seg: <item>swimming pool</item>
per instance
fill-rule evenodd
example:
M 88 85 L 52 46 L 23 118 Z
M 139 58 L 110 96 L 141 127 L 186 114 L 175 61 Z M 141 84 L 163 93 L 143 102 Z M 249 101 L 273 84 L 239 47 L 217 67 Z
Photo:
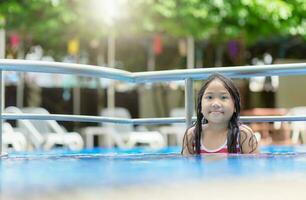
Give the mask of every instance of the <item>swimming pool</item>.
M 90 150 L 79 152 L 69 152 L 55 151 L 46 153 L 12 154 L 0 159 L 0 184 L 1 199 L 106 199 L 197 199 L 201 198 L 210 199 L 260 199 L 264 197 L 271 199 L 305 199 L 306 194 L 305 187 L 306 162 L 305 147 L 270 147 L 263 150 L 263 155 L 215 155 L 183 157 L 178 154 L 181 148 L 164 149 L 160 151 L 149 151 L 140 149 L 126 150 Z M 217 72 L 232 78 L 245 78 L 260 76 L 278 75 L 278 76 L 302 74 L 306 73 L 305 63 L 284 64 L 257 66 L 249 66 L 218 68 L 211 68 L 163 71 L 134 73 L 106 67 L 64 63 L 17 60 L 1 60 L 0 71 L 32 72 L 53 73 L 77 75 L 96 78 L 103 78 L 139 84 L 180 80 L 185 80 L 185 94 L 186 124 L 191 124 L 193 109 L 193 81 L 205 79 L 212 73 Z M 17 114 L 10 115 L 1 113 L 2 120 L 46 120 L 88 122 L 102 123 L 107 122 L 115 123 L 120 120 L 109 117 L 53 114 L 49 115 Z M 242 122 L 306 121 L 306 116 L 267 116 L 265 117 L 241 117 Z M 182 122 L 183 119 L 147 118 L 145 119 L 120 119 L 121 123 L 136 125 L 163 124 Z
M 266 195 L 273 199 L 271 192 L 275 190 L 276 197 L 286 197 L 282 192 L 287 192 L 291 199 L 296 194 L 295 199 L 305 197 L 306 193 L 304 189 L 306 181 L 306 146 L 290 147 L 283 147 L 273 146 L 262 148 L 262 155 L 215 155 L 183 157 L 179 154 L 180 147 L 175 147 L 158 150 L 151 150 L 136 148 L 131 150 L 113 149 L 100 149 L 84 150 L 80 152 L 69 152 L 61 150 L 57 150 L 45 153 L 39 152 L 23 154 L 15 153 L 1 159 L 0 171 L 1 181 L 1 199 L 124 199 L 167 199 L 175 197 L 177 199 L 187 199 L 189 194 L 193 199 L 198 195 L 211 195 L 208 199 L 228 198 L 232 194 L 234 199 L 245 198 L 233 194 L 254 193 L 249 199 L 254 198 L 266 190 Z

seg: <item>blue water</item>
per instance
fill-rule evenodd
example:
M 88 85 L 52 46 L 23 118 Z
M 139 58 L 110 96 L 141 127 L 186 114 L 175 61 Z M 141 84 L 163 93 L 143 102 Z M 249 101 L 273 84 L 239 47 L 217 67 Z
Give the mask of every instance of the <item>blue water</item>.
M 78 152 L 70 152 L 62 150 L 56 150 L 48 152 L 14 153 L 10 154 L 6 157 L 0 159 L 1 192 L 26 194 L 30 191 L 61 191 L 72 188 L 109 187 L 116 187 L 120 186 L 182 182 L 186 180 L 201 180 L 206 181 L 220 179 L 265 177 L 283 175 L 283 174 L 297 176 L 300 178 L 306 178 L 306 147 L 301 146 L 297 147 L 286 147 L 272 146 L 263 148 L 260 155 L 213 155 L 184 157 L 179 154 L 181 147 L 175 147 L 158 150 L 151 150 L 140 148 L 136 148 L 131 150 L 115 149 L 95 149 L 85 150 Z

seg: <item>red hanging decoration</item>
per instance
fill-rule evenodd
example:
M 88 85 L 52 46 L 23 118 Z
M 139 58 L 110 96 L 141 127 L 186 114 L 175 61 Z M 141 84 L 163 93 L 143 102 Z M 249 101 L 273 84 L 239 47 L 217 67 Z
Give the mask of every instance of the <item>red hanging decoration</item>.
M 16 34 L 14 34 L 10 36 L 10 43 L 12 47 L 13 48 L 17 48 L 19 46 L 20 42 L 20 37 Z
M 154 51 L 155 54 L 158 55 L 162 53 L 162 40 L 160 36 L 155 36 L 154 39 L 153 43 Z

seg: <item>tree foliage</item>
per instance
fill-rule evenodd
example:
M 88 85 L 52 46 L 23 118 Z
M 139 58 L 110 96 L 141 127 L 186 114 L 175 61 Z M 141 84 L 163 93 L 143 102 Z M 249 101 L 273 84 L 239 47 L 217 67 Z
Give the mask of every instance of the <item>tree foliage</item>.
M 227 41 L 228 39 L 244 36 L 248 42 L 253 42 L 259 39 L 269 37 L 295 35 L 301 35 L 306 39 L 306 2 L 302 0 L 293 0 L 289 1 L 279 0 L 233 0 L 229 1 L 221 0 L 160 0 L 154 2 L 152 5 L 158 18 L 156 27 L 160 30 L 178 36 L 192 36 L 199 39 L 214 38 L 218 41 Z
M 69 9 L 73 1 L 65 1 L 43 0 L 38 1 L 36 0 L 11 0 L 9 1 L 2 1 L 0 5 L 0 16 L 5 20 L 4 27 L 9 34 L 12 32 L 17 33 L 21 38 L 25 49 L 34 44 L 43 44 L 45 48 L 50 49 L 57 49 L 55 50 L 65 49 L 67 40 L 73 32 L 73 25 L 77 20 L 77 15 Z
M 53 54 L 66 52 L 67 41 L 73 37 L 79 37 L 84 43 L 88 43 L 95 38 L 100 39 L 110 33 L 111 29 L 117 33 L 123 35 L 134 34 L 142 35 L 158 33 L 164 33 L 171 36 L 180 37 L 192 36 L 198 40 L 209 39 L 216 42 L 224 42 L 239 37 L 243 37 L 247 42 L 251 43 L 263 38 L 272 37 L 296 35 L 300 35 L 306 38 L 306 1 L 302 0 L 230 0 L 232 1 L 221 0 L 125 0 L 125 7 L 119 9 L 119 13 L 123 15 L 120 19 L 116 19 L 116 23 L 111 27 L 105 22 L 104 18 L 105 10 L 100 6 L 95 6 L 95 3 L 108 0 L 10 0 L 0 0 L 0 21 L 5 21 L 3 25 L 8 33 L 16 32 L 21 36 L 25 48 L 35 44 L 42 44 L 45 48 L 54 50 Z

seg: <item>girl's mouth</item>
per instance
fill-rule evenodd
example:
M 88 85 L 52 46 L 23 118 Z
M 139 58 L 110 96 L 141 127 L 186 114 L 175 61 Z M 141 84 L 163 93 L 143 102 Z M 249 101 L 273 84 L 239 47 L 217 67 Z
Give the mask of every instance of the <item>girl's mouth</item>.
M 221 111 L 211 111 L 208 113 L 213 114 L 223 114 L 223 112 Z

